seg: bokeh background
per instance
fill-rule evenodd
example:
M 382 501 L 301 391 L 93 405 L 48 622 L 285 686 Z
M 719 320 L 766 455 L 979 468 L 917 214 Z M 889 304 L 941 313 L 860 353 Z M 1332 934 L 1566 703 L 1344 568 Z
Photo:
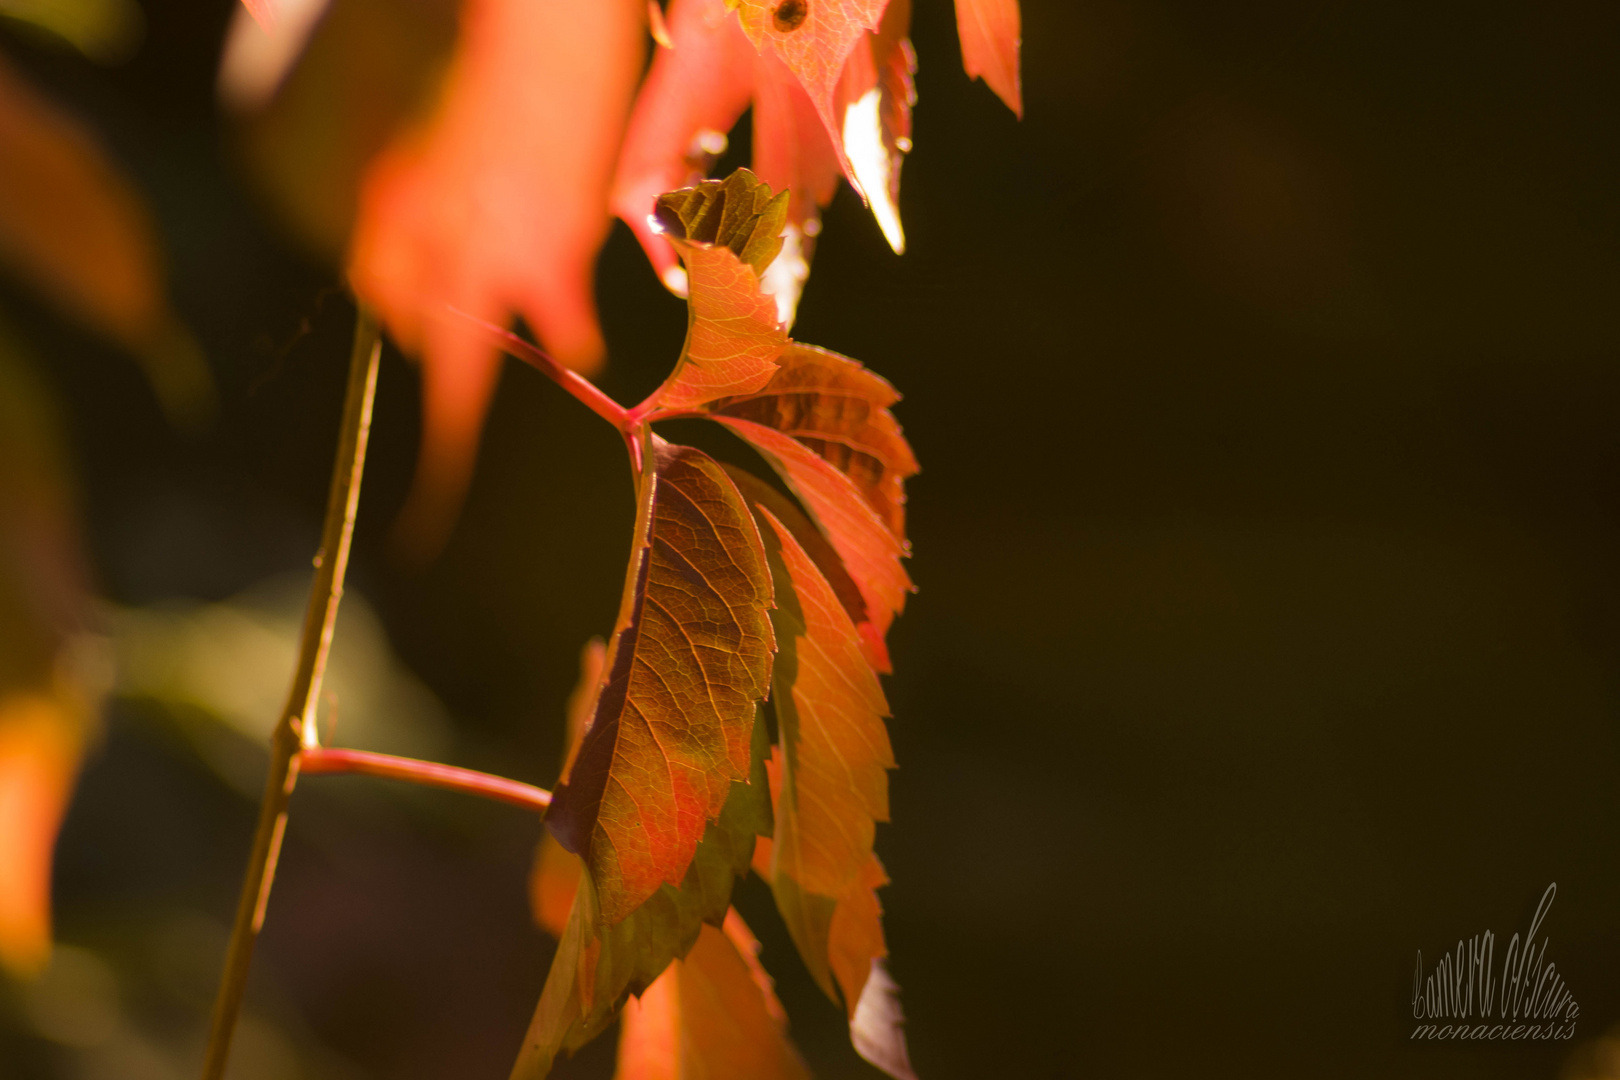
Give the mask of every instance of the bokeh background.
M 1025 0 L 1025 122 L 960 71 L 950 4 L 917 3 L 920 103 L 902 197 L 911 249 L 898 259 L 847 189 L 832 205 L 795 336 L 860 357 L 906 393 L 898 412 L 925 468 L 910 490 L 917 596 L 893 635 L 894 824 L 880 831 L 888 931 L 921 1077 L 1591 1077 L 1620 1075 L 1609 1026 L 1620 1019 L 1620 737 L 1620 7 L 1606 3 L 1197 3 L 1190 0 Z M 219 387 L 215 423 L 180 433 L 129 356 L 0 278 L 6 339 L 57 409 L 115 670 L 107 712 L 64 824 L 54 879 L 58 953 L 41 981 L 0 990 L 0 1077 L 159 1080 L 193 1075 L 255 811 L 265 730 L 283 690 L 308 561 L 317 543 L 353 312 L 332 269 L 289 234 L 264 197 L 263 168 L 216 103 L 215 78 L 229 0 L 141 0 L 145 35 L 129 57 L 99 65 L 0 23 L 4 58 L 96 132 L 154 209 L 173 296 Z M 612 431 L 532 371 L 507 365 L 465 511 L 444 555 L 423 570 L 392 560 L 385 538 L 409 486 L 420 426 L 416 369 L 388 351 L 333 682 L 339 742 L 423 754 L 549 786 L 581 642 L 611 628 L 632 512 L 628 474 Z M 516 810 L 356 777 L 301 783 L 232 1074 L 242 1079 L 504 1077 L 543 980 L 552 946 L 528 916 L 524 885 L 540 824 Z M 1551 881 L 1550 954 L 1581 1008 L 1576 1040 L 1559 1045 L 1412 1046 L 1411 970 L 1478 932 L 1519 933 Z M 677 355 L 686 317 L 618 225 L 597 274 L 614 396 L 639 400 Z M 808 1058 L 825 1077 L 879 1075 L 857 1059 L 752 882 L 740 894 Z M 556 1075 L 608 1077 L 612 1039 L 603 1039 Z M 712 431 L 671 432 L 741 462 L 749 452 Z

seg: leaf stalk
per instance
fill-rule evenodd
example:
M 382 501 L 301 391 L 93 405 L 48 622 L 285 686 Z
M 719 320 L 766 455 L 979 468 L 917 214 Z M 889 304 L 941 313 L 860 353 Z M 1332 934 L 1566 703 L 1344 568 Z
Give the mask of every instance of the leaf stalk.
M 551 806 L 552 794 L 546 790 L 516 781 L 473 770 L 413 759 L 357 750 L 318 748 L 304 750 L 299 757 L 299 770 L 307 775 L 353 773 L 401 780 L 484 797 L 540 812 Z

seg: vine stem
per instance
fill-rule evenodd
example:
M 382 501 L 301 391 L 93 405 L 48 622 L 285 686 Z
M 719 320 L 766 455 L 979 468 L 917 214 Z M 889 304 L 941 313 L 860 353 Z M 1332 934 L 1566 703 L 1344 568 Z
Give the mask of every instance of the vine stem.
M 301 634 L 299 658 L 284 709 L 271 738 L 271 760 L 256 830 L 213 1014 L 203 1072 L 203 1080 L 222 1080 L 245 992 L 253 950 L 263 923 L 287 819 L 288 803 L 298 777 L 300 749 L 315 745 L 315 713 L 342 592 L 359 497 L 378 374 L 381 345 L 380 330 L 375 314 L 362 305 L 358 312 L 340 433 L 314 578 Z
M 401 780 L 489 798 L 532 810 L 545 811 L 553 799 L 550 792 L 524 783 L 477 771 L 413 759 L 355 750 L 315 748 L 304 750 L 299 756 L 299 770 L 307 775 L 353 773 Z

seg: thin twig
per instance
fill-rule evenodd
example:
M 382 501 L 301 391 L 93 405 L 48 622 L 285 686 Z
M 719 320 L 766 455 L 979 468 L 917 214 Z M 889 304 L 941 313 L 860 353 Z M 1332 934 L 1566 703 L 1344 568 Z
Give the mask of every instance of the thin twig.
M 358 313 L 340 435 L 313 584 L 300 639 L 300 656 L 285 707 L 271 739 L 271 760 L 258 823 L 215 1006 L 203 1072 L 204 1080 L 221 1080 L 227 1064 L 232 1036 L 241 1008 L 254 946 L 263 922 L 285 826 L 288 802 L 297 779 L 299 750 L 307 743 L 314 745 L 314 716 L 342 591 L 359 496 L 380 358 L 380 331 L 374 315 L 362 306 Z
M 444 305 L 452 314 L 477 326 L 486 333 L 492 344 L 539 370 L 620 431 L 625 433 L 629 427 L 626 409 L 585 378 L 560 363 L 543 350 L 501 327 L 449 305 Z
M 478 771 L 401 757 L 355 750 L 318 748 L 304 751 L 300 756 L 299 769 L 304 775 L 354 773 L 402 780 L 488 798 L 537 811 L 543 811 L 549 807 L 552 797 L 550 792 L 527 784 Z

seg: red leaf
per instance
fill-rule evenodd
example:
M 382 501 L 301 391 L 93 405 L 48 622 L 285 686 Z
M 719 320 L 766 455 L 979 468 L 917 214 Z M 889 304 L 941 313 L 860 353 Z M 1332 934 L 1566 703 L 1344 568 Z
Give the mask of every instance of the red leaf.
M 1018 0 L 956 0 L 957 20 L 965 70 L 970 77 L 982 77 L 994 92 L 1021 118 L 1023 114 L 1020 73 L 1020 10 Z
M 607 194 L 622 128 L 642 62 L 644 13 L 638 0 L 468 0 L 463 12 L 461 41 L 436 114 L 420 129 L 401 136 L 369 167 L 349 262 L 355 291 L 381 311 L 392 335 L 426 364 L 423 460 L 401 526 L 419 554 L 430 554 L 442 544 L 471 474 L 478 434 L 495 382 L 498 358 L 479 328 L 445 310 L 449 307 L 497 324 L 520 312 L 559 361 L 584 371 L 597 367 L 604 351 L 592 295 L 592 268 L 608 225 Z
M 546 821 L 563 846 L 586 859 L 604 926 L 616 925 L 664 885 L 680 885 L 709 822 L 719 817 L 734 781 L 747 782 L 756 704 L 765 694 L 775 642 L 767 615 L 773 593 L 759 534 L 734 485 L 716 463 L 698 451 L 669 444 L 653 436 L 646 451 L 637 524 L 626 587 L 595 710 L 566 784 L 559 785 Z
M 676 962 L 637 999 L 627 1002 L 622 1018 L 616 1080 L 706 1080 L 710 1078 L 747 1078 L 751 1080 L 808 1080 L 808 1070 L 786 1037 L 785 1017 L 768 977 L 757 961 L 759 945 L 734 908 L 726 916 L 724 932 L 704 925 L 697 943 L 685 959 Z

